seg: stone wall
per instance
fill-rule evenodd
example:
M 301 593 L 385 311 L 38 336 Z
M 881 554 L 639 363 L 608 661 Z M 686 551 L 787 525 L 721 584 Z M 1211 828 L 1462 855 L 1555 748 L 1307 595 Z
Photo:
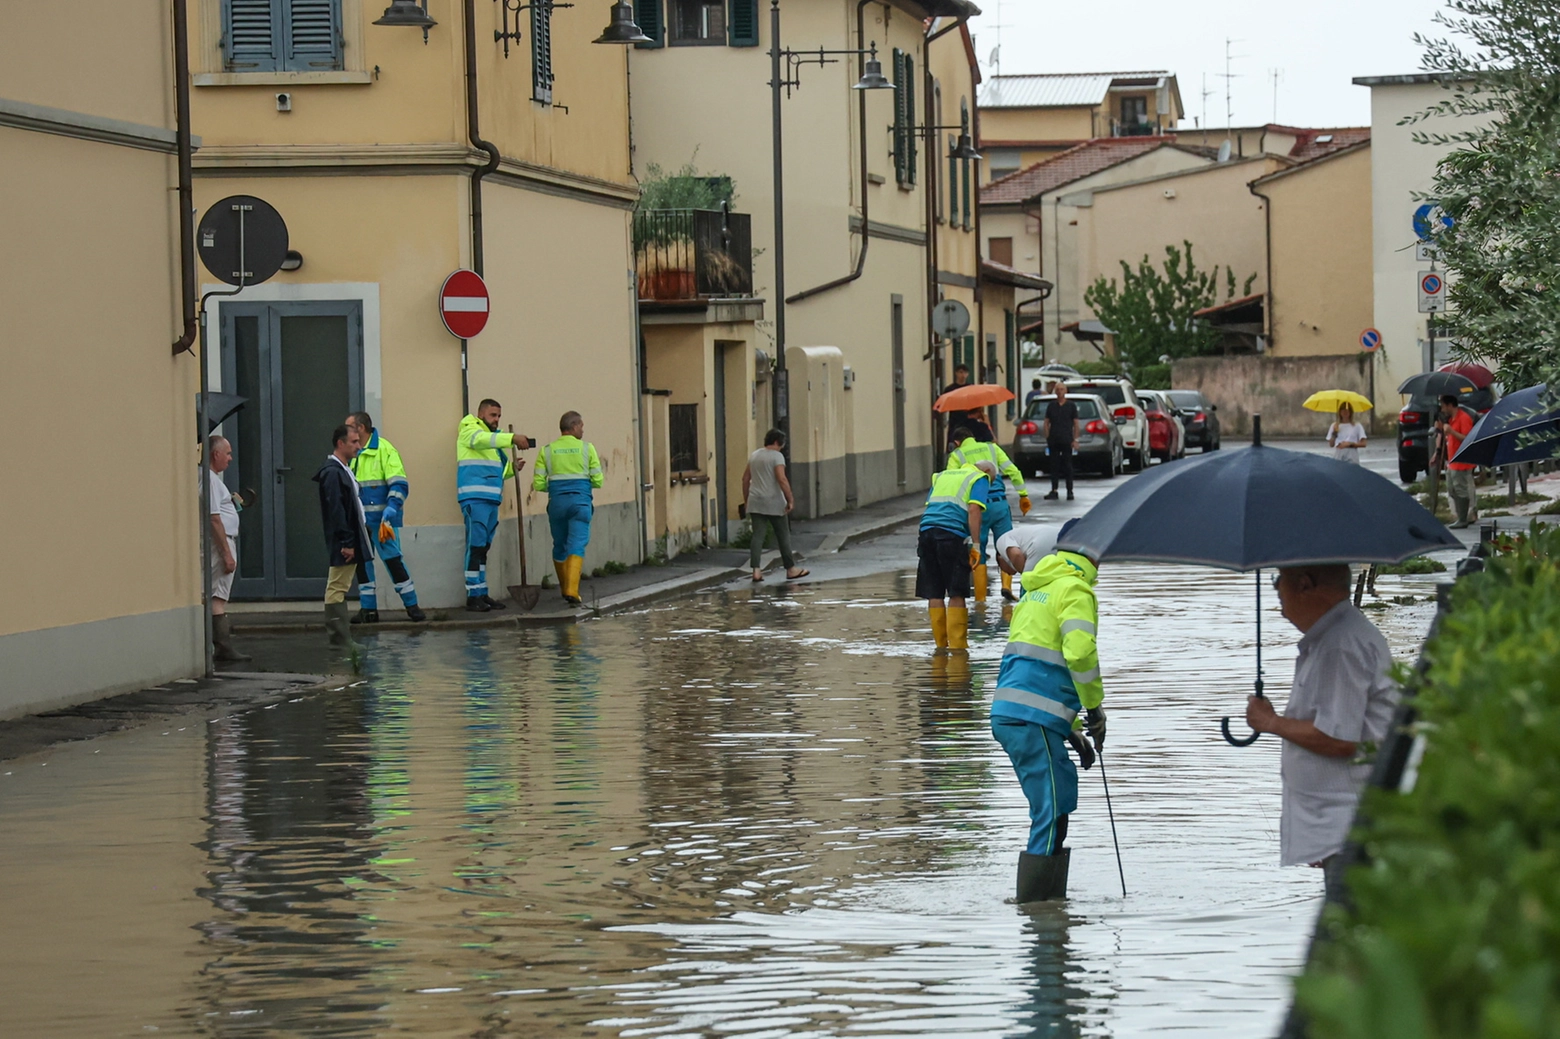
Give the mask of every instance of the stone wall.
M 1249 438 L 1252 413 L 1262 414 L 1264 436 L 1324 436 L 1331 417 L 1303 409 L 1302 402 L 1314 392 L 1325 389 L 1347 389 L 1372 398 L 1372 354 L 1359 353 L 1347 355 L 1279 357 L 1252 355 L 1180 359 L 1172 363 L 1172 387 L 1199 390 L 1216 408 L 1224 439 Z M 1376 420 L 1382 418 L 1374 410 L 1361 416 L 1371 433 L 1377 432 Z

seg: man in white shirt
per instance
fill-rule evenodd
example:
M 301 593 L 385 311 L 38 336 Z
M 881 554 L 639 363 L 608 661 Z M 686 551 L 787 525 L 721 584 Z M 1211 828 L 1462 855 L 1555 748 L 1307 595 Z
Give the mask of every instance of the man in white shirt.
M 1284 615 L 1302 634 L 1292 690 L 1282 717 L 1269 700 L 1257 697 L 1248 698 L 1247 721 L 1255 731 L 1277 734 L 1284 740 L 1282 754 L 1281 864 L 1326 867 L 1328 888 L 1337 884 L 1336 857 L 1346 841 L 1361 791 L 1369 775 L 1371 764 L 1357 760 L 1363 744 L 1379 744 L 1387 736 L 1400 692 L 1390 677 L 1391 657 L 1386 639 L 1350 601 L 1351 583 L 1347 564 L 1281 568 L 1274 583 Z
M 1018 521 L 1011 529 L 996 540 L 996 552 L 998 565 L 1005 572 L 1012 575 L 1020 575 L 1044 557 L 1052 552 L 1065 526 L 1052 523 Z M 1069 525 L 1077 521 L 1070 520 Z
M 236 554 L 239 529 L 239 514 L 232 495 L 221 476 L 230 465 L 233 455 L 230 442 L 218 434 L 207 438 L 206 447 L 210 461 L 209 504 L 209 522 L 211 526 L 211 552 L 208 562 L 211 571 L 214 661 L 219 662 L 240 662 L 252 659 L 236 651 L 232 646 L 230 621 L 225 612 L 237 566 Z

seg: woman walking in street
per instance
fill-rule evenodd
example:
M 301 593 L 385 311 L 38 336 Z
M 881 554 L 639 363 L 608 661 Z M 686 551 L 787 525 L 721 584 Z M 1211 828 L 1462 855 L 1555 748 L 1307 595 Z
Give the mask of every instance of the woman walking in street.
M 1366 446 L 1367 436 L 1364 426 L 1356 422 L 1352 405 L 1346 402 L 1339 405 L 1336 419 L 1329 429 L 1325 440 L 1334 448 L 1334 457 L 1338 460 L 1359 465 L 1358 451 Z
M 793 494 L 785 470 L 785 458 L 782 452 L 785 442 L 785 435 L 779 429 L 772 429 L 766 434 L 764 446 L 752 454 L 742 480 L 743 499 L 751 525 L 750 562 L 753 582 L 762 582 L 761 556 L 769 529 L 773 529 L 788 579 L 797 579 L 808 575 L 809 571 L 796 566 L 791 548 L 788 517 L 794 506 Z

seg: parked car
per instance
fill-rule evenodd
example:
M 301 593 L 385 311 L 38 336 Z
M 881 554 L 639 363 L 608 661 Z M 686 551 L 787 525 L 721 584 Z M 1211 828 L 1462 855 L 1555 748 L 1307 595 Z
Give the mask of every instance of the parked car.
M 1399 413 L 1397 441 L 1400 480 L 1405 484 L 1413 482 L 1420 473 L 1428 471 L 1430 447 L 1433 437 L 1433 424 L 1439 408 L 1439 399 L 1432 395 L 1412 396 Z M 1469 396 L 1464 405 L 1477 416 L 1487 412 L 1493 405 L 1496 399 L 1493 391 L 1487 388 L 1477 390 Z
M 1149 443 L 1151 456 L 1164 462 L 1185 457 L 1186 430 L 1183 422 L 1176 409 L 1163 391 L 1139 390 L 1138 395 L 1140 406 L 1144 409 L 1149 426 Z
M 1148 426 L 1145 410 L 1139 405 L 1137 392 L 1130 380 L 1125 377 L 1109 376 L 1105 377 L 1087 377 L 1066 380 L 1069 396 L 1075 393 L 1091 394 L 1100 397 L 1108 407 L 1107 416 L 1120 430 L 1126 466 L 1132 471 L 1141 471 L 1149 461 Z
M 1203 452 L 1220 450 L 1221 432 L 1216 406 L 1207 400 L 1199 390 L 1172 389 L 1163 392 L 1174 405 L 1185 426 L 1187 447 L 1198 446 Z
M 1108 404 L 1099 396 L 1069 393 L 1068 400 L 1077 405 L 1080 430 L 1074 468 L 1076 474 L 1095 473 L 1110 479 L 1122 470 L 1125 452 L 1119 427 L 1109 419 Z M 1056 399 L 1053 394 L 1030 402 L 1018 424 L 1010 455 L 1015 465 L 1028 477 L 1033 478 L 1050 471 L 1043 425 L 1047 406 Z

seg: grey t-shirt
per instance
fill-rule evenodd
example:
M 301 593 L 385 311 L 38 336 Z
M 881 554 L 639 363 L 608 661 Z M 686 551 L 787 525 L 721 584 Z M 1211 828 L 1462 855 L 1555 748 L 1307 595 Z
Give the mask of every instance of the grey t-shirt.
M 747 506 L 749 512 L 764 515 L 783 515 L 786 510 L 786 498 L 777 478 L 777 468 L 785 464 L 785 458 L 781 452 L 768 448 L 760 448 L 751 455 L 749 461 L 750 482 Z
M 1400 691 L 1389 676 L 1392 660 L 1385 636 L 1347 599 L 1324 614 L 1300 641 L 1294 681 L 1284 716 L 1310 721 L 1322 732 L 1340 741 L 1381 743 L 1388 732 Z M 1281 859 L 1285 865 L 1317 862 L 1342 849 L 1360 793 L 1372 766 L 1316 754 L 1286 740 L 1282 746 L 1283 807 L 1281 821 Z

